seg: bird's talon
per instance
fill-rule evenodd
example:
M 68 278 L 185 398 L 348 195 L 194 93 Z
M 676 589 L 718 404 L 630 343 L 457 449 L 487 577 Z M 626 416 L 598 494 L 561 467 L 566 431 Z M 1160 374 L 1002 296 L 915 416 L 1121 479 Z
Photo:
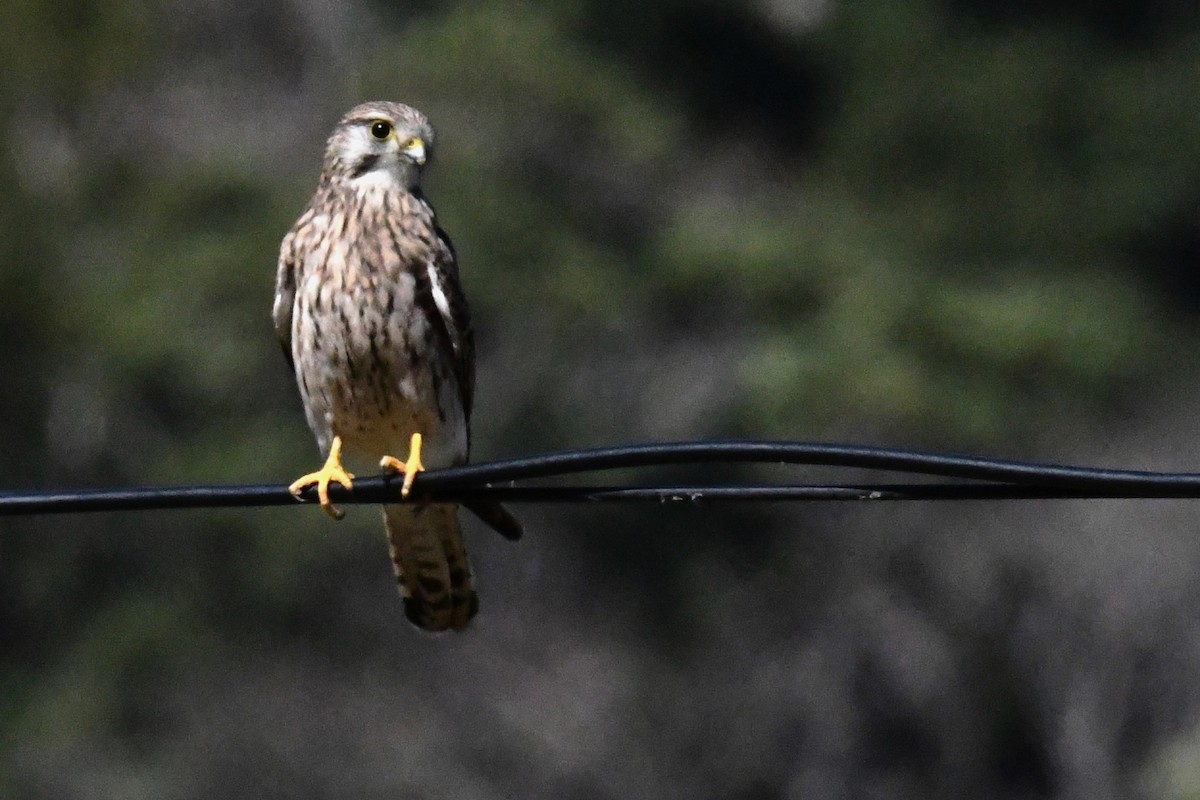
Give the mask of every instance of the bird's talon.
M 405 477 L 401 490 L 401 498 L 407 498 L 417 474 L 425 469 L 421 460 L 422 438 L 421 433 L 414 433 L 411 439 L 409 456 L 407 461 L 402 461 L 392 456 L 385 456 L 381 459 L 380 466 L 383 470 L 387 471 L 403 473 Z
M 334 437 L 328 458 L 320 470 L 300 477 L 289 486 L 289 492 L 298 497 L 305 489 L 314 484 L 317 486 L 318 499 L 322 509 L 334 519 L 339 520 L 344 517 L 344 512 L 334 506 L 329 497 L 328 489 L 330 482 L 335 482 L 347 489 L 352 489 L 353 474 L 346 471 L 341 464 L 341 437 Z

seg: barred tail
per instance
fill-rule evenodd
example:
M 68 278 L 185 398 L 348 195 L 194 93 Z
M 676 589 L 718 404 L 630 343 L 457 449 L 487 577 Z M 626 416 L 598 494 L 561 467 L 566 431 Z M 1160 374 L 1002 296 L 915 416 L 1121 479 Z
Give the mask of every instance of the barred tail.
M 445 504 L 424 505 L 390 505 L 382 507 L 393 563 L 403 599 L 405 614 L 414 625 L 426 631 L 463 630 L 478 610 L 478 601 L 457 515 L 457 506 Z

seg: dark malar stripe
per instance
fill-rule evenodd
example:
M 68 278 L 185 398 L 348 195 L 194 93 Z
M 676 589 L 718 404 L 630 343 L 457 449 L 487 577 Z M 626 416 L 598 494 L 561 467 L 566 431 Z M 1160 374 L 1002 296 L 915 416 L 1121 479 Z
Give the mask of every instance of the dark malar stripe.
M 381 156 L 377 154 L 370 154 L 363 157 L 355 166 L 350 176 L 351 180 L 360 177 L 368 171 L 374 168 Z

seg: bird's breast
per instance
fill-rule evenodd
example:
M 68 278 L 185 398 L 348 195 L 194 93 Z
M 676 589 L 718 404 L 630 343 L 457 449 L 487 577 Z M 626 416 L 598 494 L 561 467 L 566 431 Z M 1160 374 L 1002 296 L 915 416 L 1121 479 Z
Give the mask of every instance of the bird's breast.
M 411 272 L 370 263 L 359 254 L 328 252 L 320 269 L 312 269 L 297 294 L 292 341 L 298 379 L 311 424 L 320 439 L 341 435 L 348 451 L 362 450 L 377 461 L 379 455 L 401 451 L 413 432 L 421 432 L 435 448 L 447 451 L 441 459 L 454 464 L 466 456 L 466 422 L 458 393 L 452 358 L 444 350 L 430 320 L 415 301 L 416 279 Z

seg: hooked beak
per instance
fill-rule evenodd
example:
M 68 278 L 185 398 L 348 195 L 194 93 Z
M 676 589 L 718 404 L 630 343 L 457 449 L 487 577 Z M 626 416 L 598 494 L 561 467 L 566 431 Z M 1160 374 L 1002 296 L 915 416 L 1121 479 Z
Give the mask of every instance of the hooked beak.
M 419 137 L 413 137 L 402 150 L 404 154 L 419 166 L 423 166 L 427 158 L 426 143 Z

